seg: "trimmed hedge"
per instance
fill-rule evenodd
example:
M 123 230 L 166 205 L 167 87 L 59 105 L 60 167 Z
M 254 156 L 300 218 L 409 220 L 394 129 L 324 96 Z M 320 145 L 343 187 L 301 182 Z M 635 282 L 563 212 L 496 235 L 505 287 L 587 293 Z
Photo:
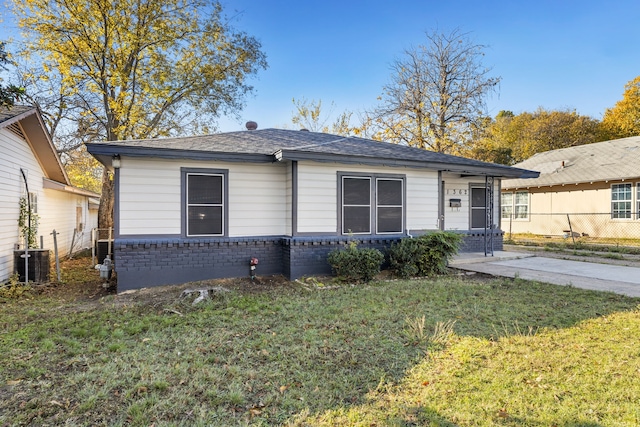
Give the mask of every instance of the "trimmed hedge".
M 452 232 L 445 232 L 439 231 L 413 238 L 406 238 L 392 245 L 389 251 L 389 265 L 394 275 L 404 278 L 440 274 L 446 272 L 448 261 L 451 257 L 457 253 L 462 240 L 462 235 Z
M 384 255 L 379 250 L 372 248 L 357 248 L 357 242 L 353 241 L 348 243 L 345 249 L 337 249 L 330 252 L 327 259 L 335 274 L 340 278 L 344 280 L 359 282 L 361 281 L 368 282 L 372 280 L 380 271 L 381 266 L 384 260 Z

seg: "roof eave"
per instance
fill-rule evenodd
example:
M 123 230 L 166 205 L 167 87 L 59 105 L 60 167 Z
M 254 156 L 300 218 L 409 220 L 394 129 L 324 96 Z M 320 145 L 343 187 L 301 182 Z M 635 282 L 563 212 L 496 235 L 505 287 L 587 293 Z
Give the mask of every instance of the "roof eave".
M 326 153 L 308 152 L 293 150 L 279 150 L 274 153 L 275 158 L 279 161 L 289 160 L 294 161 L 305 160 L 323 162 L 333 162 L 351 164 L 361 164 L 379 166 L 422 168 L 432 169 L 445 172 L 451 172 L 479 176 L 491 176 L 505 178 L 538 178 L 539 172 L 505 166 L 495 165 L 490 164 L 484 165 L 469 165 L 428 161 L 401 159 L 394 159 L 364 156 Z
M 50 189 L 74 194 L 92 198 L 100 198 L 100 194 L 87 190 L 81 188 L 63 184 L 43 177 L 43 188 L 47 188 Z
M 94 143 L 86 143 L 87 151 L 92 155 L 109 170 L 113 169 L 112 162 L 113 156 L 130 157 L 150 157 L 166 159 L 183 159 L 209 161 L 244 162 L 257 163 L 272 163 L 276 161 L 274 157 L 270 155 L 251 153 L 236 153 L 214 152 L 165 148 L 135 147 L 116 144 Z

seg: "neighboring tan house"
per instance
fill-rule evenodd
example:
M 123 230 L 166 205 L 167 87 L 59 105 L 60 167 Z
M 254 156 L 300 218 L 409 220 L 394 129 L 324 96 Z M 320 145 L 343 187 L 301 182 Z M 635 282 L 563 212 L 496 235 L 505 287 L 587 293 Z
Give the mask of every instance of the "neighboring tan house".
M 39 216 L 38 239 L 38 247 L 43 241 L 43 249 L 54 250 L 52 230 L 57 232 L 57 245 L 60 256 L 68 255 L 71 249 L 72 241 L 74 250 L 91 247 L 91 230 L 97 226 L 97 206 L 99 195 L 70 185 L 69 179 L 63 167 L 37 108 L 24 106 L 15 106 L 10 109 L 0 107 L 0 283 L 6 281 L 14 272 L 14 250 L 24 248 L 25 240 L 19 231 L 18 222 L 20 210 L 19 206 L 21 197 L 29 198 L 34 212 Z
M 455 230 L 465 235 L 465 251 L 480 251 L 502 247 L 502 233 L 498 228 L 500 178 L 538 176 L 534 172 L 398 145 L 357 138 L 304 131 L 265 129 L 189 137 L 95 143 L 87 144 L 88 151 L 107 167 L 115 171 L 115 267 L 118 277 L 118 290 L 215 278 L 250 276 L 250 258 L 258 258 L 257 274 L 283 274 L 292 279 L 306 275 L 331 274 L 326 254 L 355 238 L 362 247 L 386 248 L 403 237 L 414 236 L 436 229 Z
M 514 166 L 540 172 L 540 176 L 535 179 L 510 179 L 502 181 L 502 229 L 507 232 L 554 236 L 558 235 L 587 237 L 622 238 L 640 238 L 640 137 L 626 138 L 554 150 L 537 154 Z

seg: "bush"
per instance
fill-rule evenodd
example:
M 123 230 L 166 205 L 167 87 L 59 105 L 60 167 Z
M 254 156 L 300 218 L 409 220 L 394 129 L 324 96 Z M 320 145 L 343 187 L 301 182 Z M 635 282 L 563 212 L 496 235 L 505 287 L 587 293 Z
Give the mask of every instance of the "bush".
M 391 246 L 389 253 L 389 262 L 390 268 L 395 275 L 404 278 L 419 276 L 425 276 L 444 273 L 446 269 L 449 259 L 458 252 L 459 246 L 462 241 L 462 235 L 451 232 L 435 232 L 415 238 L 406 238 Z
M 352 241 L 347 244 L 345 249 L 337 249 L 330 252 L 327 259 L 335 274 L 340 278 L 345 280 L 358 282 L 362 281 L 367 282 L 371 281 L 380 271 L 380 267 L 384 260 L 384 255 L 379 250 L 372 248 L 358 248 L 356 241 Z

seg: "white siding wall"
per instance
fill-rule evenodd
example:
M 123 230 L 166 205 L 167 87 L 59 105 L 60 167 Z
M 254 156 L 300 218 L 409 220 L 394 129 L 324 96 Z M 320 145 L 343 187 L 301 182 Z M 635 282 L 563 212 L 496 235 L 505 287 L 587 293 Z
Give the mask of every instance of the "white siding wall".
M 338 228 L 337 210 L 338 172 L 394 174 L 406 175 L 406 205 L 407 229 L 435 229 L 438 212 L 438 174 L 434 171 L 400 168 L 363 166 L 331 163 L 299 162 L 298 171 L 298 232 L 303 233 L 335 233 Z
M 25 194 L 25 185 L 19 169 L 24 169 L 27 175 L 30 191 L 37 193 L 39 199 L 42 192 L 42 172 L 36 159 L 27 143 L 7 129 L 0 129 L 0 282 L 5 280 L 13 273 L 13 251 L 16 244 L 23 243 L 20 238 L 18 226 L 19 208 L 19 198 Z
M 24 240 L 20 235 L 18 227 L 19 207 L 19 198 L 27 194 L 20 169 L 25 170 L 30 192 L 37 194 L 39 221 L 38 236 L 43 236 L 44 248 L 53 250 L 53 238 L 50 234 L 54 228 L 58 233 L 58 248 L 61 255 L 68 255 L 74 228 L 76 227 L 76 206 L 82 206 L 83 211 L 82 215 L 86 225 L 81 244 L 73 247 L 77 248 L 90 246 L 90 230 L 97 222 L 97 213 L 89 213 L 87 198 L 42 187 L 44 174 L 38 161 L 27 142 L 7 129 L 0 129 L 0 282 L 9 278 L 13 272 L 13 252 L 16 244 L 24 245 Z
M 224 169 L 228 170 L 229 206 L 229 237 L 249 236 L 281 235 L 287 233 L 287 195 L 286 182 L 287 172 L 285 164 L 249 164 L 226 162 L 177 161 L 149 159 L 123 158 L 120 173 L 120 235 L 179 235 L 181 231 L 181 167 L 193 168 Z
M 60 257 L 68 256 L 73 241 L 74 252 L 78 250 L 91 247 L 91 230 L 97 226 L 97 211 L 88 211 L 88 201 L 86 197 L 65 192 L 44 188 L 42 197 L 38 201 L 38 208 L 40 217 L 39 234 L 43 236 L 44 248 L 54 250 L 54 245 L 52 232 L 55 228 L 57 235 L 57 245 Z M 77 227 L 77 208 L 80 208 L 80 219 L 83 225 L 82 231 L 78 230 L 74 239 L 74 231 Z
M 445 182 L 444 197 L 445 230 L 469 230 L 470 226 L 470 190 L 471 184 L 475 185 L 484 186 L 485 182 L 485 177 L 461 177 L 451 174 L 443 174 L 442 178 Z M 500 181 L 496 179 L 494 183 L 494 224 L 499 224 L 500 216 Z M 454 208 L 450 207 L 450 199 L 461 199 L 461 208 Z

